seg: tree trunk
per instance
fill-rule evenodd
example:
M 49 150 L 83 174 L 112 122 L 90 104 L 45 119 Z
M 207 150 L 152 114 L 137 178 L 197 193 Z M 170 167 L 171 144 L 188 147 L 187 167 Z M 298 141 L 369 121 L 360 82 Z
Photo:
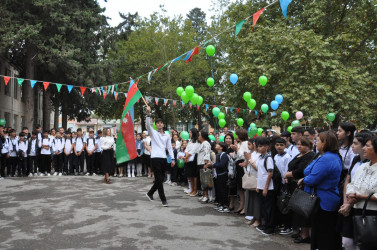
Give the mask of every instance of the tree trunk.
M 34 116 L 35 109 L 34 108 L 35 102 L 34 104 L 33 90 L 31 87 L 30 83 L 25 81 L 22 90 L 23 91 L 24 103 L 25 126 L 27 126 L 28 127 L 30 131 L 32 131 L 36 125 L 37 121 Z M 25 78 L 30 79 L 34 79 L 34 65 L 32 59 L 34 55 L 34 50 L 29 46 L 28 46 L 25 60 Z
M 57 129 L 59 128 L 59 104 L 56 102 L 54 105 L 54 128 Z
M 67 118 L 68 118 L 66 110 L 66 106 L 62 103 L 62 126 L 66 131 L 67 129 L 68 125 L 67 127 L 68 120 Z
M 50 123 L 51 117 L 50 119 L 51 109 L 51 105 L 50 92 L 48 88 L 46 91 L 43 91 L 43 129 L 46 130 L 50 130 Z
M 39 87 L 37 86 L 35 86 L 33 90 L 33 96 L 34 110 L 33 115 L 34 125 L 33 129 L 34 128 L 38 125 L 43 125 L 39 123 L 38 115 L 39 111 L 38 103 L 39 101 Z

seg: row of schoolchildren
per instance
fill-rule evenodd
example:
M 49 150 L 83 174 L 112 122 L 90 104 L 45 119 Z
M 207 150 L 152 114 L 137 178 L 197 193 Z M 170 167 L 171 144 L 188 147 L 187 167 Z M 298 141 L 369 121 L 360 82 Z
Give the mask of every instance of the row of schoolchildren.
M 198 132 L 195 128 L 191 129 L 189 143 L 183 142 L 176 159 L 183 159 L 185 163 L 184 169 L 189 181 L 188 188 L 183 191 L 190 197 L 195 197 L 202 193 L 199 201 L 205 204 L 212 200 L 216 202 L 214 209 L 224 213 L 234 210 L 236 195 L 240 197 L 239 208 L 234 212 L 247 217 L 247 223 L 265 235 L 270 235 L 277 232 L 283 235 L 292 234 L 295 243 L 311 243 L 313 249 L 342 249 L 342 235 L 345 249 L 356 249 L 352 239 L 352 219 L 342 216 L 350 213 L 348 197 L 355 189 L 365 193 L 355 204 L 363 204 L 368 191 L 377 193 L 377 181 L 367 178 L 368 182 L 364 184 L 370 189 L 359 187 L 364 185 L 356 182 L 346 186 L 354 176 L 363 172 L 355 172 L 367 160 L 364 155 L 367 142 L 371 144 L 376 143 L 377 148 L 377 137 L 372 137 L 371 133 L 365 132 L 357 134 L 354 141 L 355 126 L 350 123 L 344 123 L 339 126 L 337 132 L 309 129 L 298 127 L 293 128 L 291 133 L 283 132 L 280 137 L 260 137 L 249 139 L 246 130 L 241 129 L 236 132 L 237 142 L 230 133 L 225 136 L 225 142 L 216 142 L 212 148 L 207 132 L 203 131 Z M 310 218 L 306 218 L 292 211 L 282 213 L 277 207 L 277 202 L 283 202 L 276 197 L 283 191 L 291 195 L 295 189 L 303 189 L 309 193 L 316 193 L 320 201 L 317 213 Z M 255 189 L 246 190 L 243 186 L 243 174 L 254 175 L 257 181 Z M 377 214 L 377 205 L 368 206 L 369 213 Z M 213 184 L 209 181 L 205 172 L 210 172 L 215 180 Z M 366 163 L 364 171 L 368 173 L 367 167 L 377 167 L 375 163 Z M 339 229 L 339 222 L 344 220 L 343 229 Z M 346 179 L 345 187 L 339 185 Z M 370 175 L 376 172 L 369 171 Z M 360 209 L 356 212 L 361 213 Z

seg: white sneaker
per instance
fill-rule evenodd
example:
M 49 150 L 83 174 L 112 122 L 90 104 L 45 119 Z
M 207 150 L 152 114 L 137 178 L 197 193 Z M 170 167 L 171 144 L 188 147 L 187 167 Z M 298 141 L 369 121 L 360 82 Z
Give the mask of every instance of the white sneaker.
M 131 178 L 131 174 L 129 172 L 127 176 L 129 178 Z
M 171 185 L 172 182 L 170 180 L 166 183 L 169 185 Z
M 28 176 L 28 177 L 32 177 L 33 175 L 31 172 Z
M 89 176 L 90 174 L 88 171 L 85 175 L 85 176 Z
M 165 184 L 168 184 L 169 180 L 167 180 L 163 183 Z
M 42 173 L 40 173 L 39 176 L 46 176 Z
M 135 178 L 135 174 L 133 172 L 132 174 L 132 178 Z
M 119 177 L 123 177 L 123 174 L 120 174 Z
M 183 191 L 187 194 L 192 192 L 192 190 L 188 189 L 187 189 Z
M 204 197 L 205 196 L 202 196 L 198 198 L 198 201 L 202 201 Z
M 53 176 L 57 176 L 59 174 L 56 172 L 54 172 Z
M 36 173 L 34 173 L 34 176 L 38 176 L 38 174 Z
M 4 179 L 1 175 L 0 178 L 0 180 L 3 180 Z
M 176 186 L 179 185 L 175 182 L 172 182 L 171 185 L 172 186 Z
M 94 174 L 93 172 L 93 176 L 96 176 L 95 172 Z
M 61 171 L 58 175 L 58 176 L 62 176 L 62 175 Z
M 206 197 L 205 197 L 200 201 L 203 203 L 207 203 L 209 199 Z
M 47 176 L 51 176 L 50 172 L 49 174 L 48 172 Z

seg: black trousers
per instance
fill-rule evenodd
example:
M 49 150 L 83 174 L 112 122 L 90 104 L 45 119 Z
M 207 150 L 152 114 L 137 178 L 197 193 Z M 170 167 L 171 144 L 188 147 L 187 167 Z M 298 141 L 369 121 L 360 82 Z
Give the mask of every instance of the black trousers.
M 338 211 L 327 211 L 323 210 L 319 207 L 316 215 L 314 216 L 312 225 L 311 236 L 311 249 L 328 250 L 342 250 L 342 240 L 340 232 L 337 232 L 336 228 L 338 217 Z
M 19 158 L 17 157 L 10 157 L 9 159 L 9 163 L 7 171 L 12 177 L 14 177 L 16 170 L 18 166 L 18 162 Z
M 28 175 L 27 174 L 28 158 L 26 157 L 20 157 L 18 161 L 18 175 L 19 177 L 24 176 Z
M 72 175 L 73 171 L 73 155 L 72 153 L 67 156 L 64 152 L 63 156 L 64 160 L 64 167 L 63 172 L 68 173 L 66 174 L 71 173 Z
M 37 173 L 38 171 L 38 165 L 37 156 L 28 156 L 28 173 Z
M 75 153 L 74 156 L 74 158 L 75 164 L 74 164 L 76 169 L 76 173 L 83 172 L 84 172 L 84 152 L 82 152 L 78 157 Z
M 5 177 L 5 171 L 6 167 L 8 170 L 9 162 L 9 157 L 7 157 L 7 154 L 1 154 L 1 159 L 0 172 L 0 176 Z M 8 176 L 9 175 L 9 171 L 7 171 Z
M 148 193 L 148 195 L 153 196 L 154 192 L 158 189 L 159 196 L 162 202 L 166 201 L 166 197 L 165 197 L 163 185 L 164 177 L 164 171 L 166 163 L 166 159 L 164 158 L 151 158 L 151 166 L 152 170 L 154 173 L 155 180 L 153 185 Z
M 94 164 L 95 164 L 94 160 L 95 162 L 95 157 L 94 152 L 92 155 L 88 155 L 87 153 L 86 158 L 86 162 L 87 172 L 89 172 L 90 174 L 94 174 L 93 173 L 95 169 Z
M 93 173 L 99 174 L 102 173 L 101 166 L 101 152 L 95 152 L 94 155 L 94 168 Z
M 276 196 L 274 190 L 268 190 L 267 195 L 265 198 L 263 195 L 263 190 L 259 190 L 259 195 L 261 202 L 262 219 L 264 220 L 264 221 L 263 225 L 265 226 L 265 230 L 274 230 L 276 222 L 276 208 L 275 204 Z
M 45 172 L 50 173 L 51 171 L 51 155 L 49 154 L 41 154 L 40 157 L 41 162 L 40 166 L 39 164 L 40 172 L 45 173 Z
M 54 168 L 54 172 L 59 173 L 63 172 L 62 171 L 63 161 L 63 153 L 61 153 L 57 155 L 55 153 L 53 156 Z
M 174 166 L 175 167 L 170 167 L 171 175 L 171 182 L 177 182 L 178 176 L 178 167 L 176 163 Z
M 222 175 L 218 175 L 217 178 L 213 179 L 215 180 L 215 190 L 217 202 L 222 206 L 226 206 L 226 208 L 229 204 L 228 198 L 228 194 L 229 192 L 227 183 L 228 179 L 228 174 L 226 173 Z

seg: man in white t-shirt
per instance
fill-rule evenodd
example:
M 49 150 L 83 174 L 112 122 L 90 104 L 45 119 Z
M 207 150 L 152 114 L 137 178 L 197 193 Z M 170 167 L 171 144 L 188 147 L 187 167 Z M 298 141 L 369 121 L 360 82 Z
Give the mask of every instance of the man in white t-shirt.
M 293 127 L 291 131 L 291 139 L 293 143 L 293 144 L 288 147 L 287 152 L 291 157 L 291 159 L 295 158 L 296 156 L 300 154 L 300 152 L 299 152 L 296 144 L 304 134 L 304 128 L 300 126 L 296 126 L 298 127 Z

